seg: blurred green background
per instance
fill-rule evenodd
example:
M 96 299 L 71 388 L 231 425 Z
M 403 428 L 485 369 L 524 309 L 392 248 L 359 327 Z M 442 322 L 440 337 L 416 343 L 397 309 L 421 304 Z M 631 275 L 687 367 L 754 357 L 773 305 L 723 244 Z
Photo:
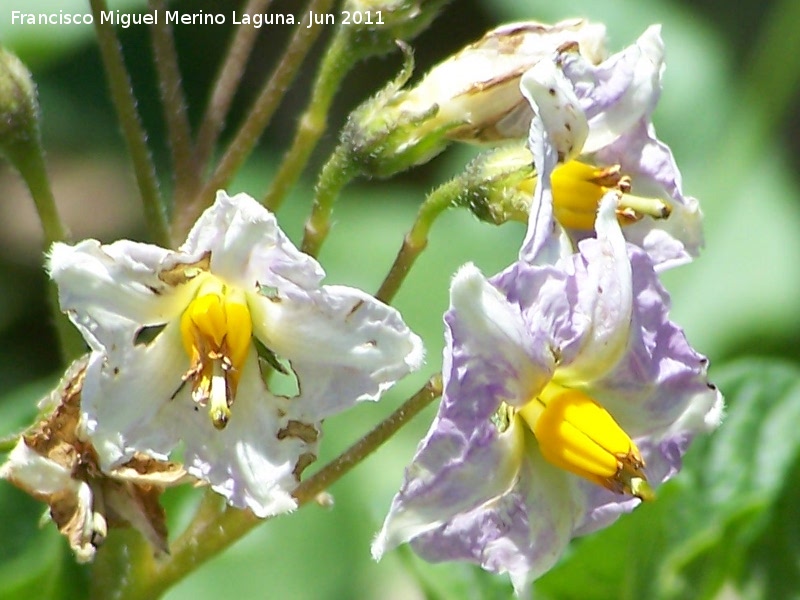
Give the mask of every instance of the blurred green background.
M 688 469 L 661 490 L 659 502 L 641 508 L 605 532 L 576 542 L 561 565 L 537 584 L 537 598 L 800 598 L 799 437 L 795 432 L 800 414 L 800 233 L 798 79 L 800 75 L 800 1 L 739 2 L 672 0 L 455 0 L 414 43 L 419 73 L 502 22 L 527 18 L 550 22 L 579 15 L 606 23 L 612 52 L 630 43 L 651 23 L 661 23 L 668 56 L 663 95 L 654 119 L 660 137 L 671 145 L 684 175 L 684 191 L 699 198 L 706 216 L 706 248 L 699 261 L 664 276 L 673 297 L 672 315 L 696 347 L 712 359 L 711 375 L 729 399 L 729 416 L 719 433 L 696 444 L 687 456 Z M 433 406 L 331 490 L 337 502 L 332 510 L 312 506 L 263 526 L 169 591 L 167 598 L 464 598 L 507 597 L 512 591 L 506 581 L 460 565 L 426 565 L 404 548 L 373 564 L 367 551 L 416 445 L 429 426 Z M 39 87 L 48 164 L 61 214 L 77 238 L 145 238 L 134 181 L 112 111 L 91 26 L 22 27 L 11 24 L 11 9 L 35 12 L 88 12 L 88 4 L 80 0 L 5 0 L 0 11 L 0 41 L 27 62 Z M 54 383 L 59 365 L 45 299 L 41 236 L 27 191 L 8 164 L 0 161 L 0 435 L 16 430 L 34 415 L 34 402 Z M 441 367 L 442 325 L 450 274 L 469 259 L 491 274 L 513 261 L 524 230 L 514 223 L 497 229 L 456 211 L 436 222 L 431 242 L 395 301 L 409 323 L 425 340 L 429 357 L 423 371 L 401 383 L 380 404 L 363 406 L 327 421 L 321 462 L 341 452 Z M 477 151 L 455 146 L 429 164 L 389 181 L 358 182 L 346 189 L 334 216 L 335 225 L 320 258 L 331 282 L 377 290 L 426 192 L 459 171 Z M 88 571 L 76 565 L 52 525 L 36 528 L 43 507 L 5 483 L 0 488 L 0 597 L 82 597 Z M 316 171 L 332 148 L 347 113 L 401 67 L 397 54 L 360 64 L 347 78 L 330 119 L 330 127 L 302 180 L 278 215 L 285 231 L 299 243 Z M 293 132 L 329 32 L 325 33 L 232 190 L 262 196 Z M 219 26 L 178 26 L 175 31 L 192 121 L 197 122 L 230 29 Z M 169 172 L 147 28 L 133 27 L 119 32 L 162 176 Z M 230 134 L 291 34 L 290 27 L 264 27 L 233 107 Z M 178 10 L 220 12 L 242 4 L 225 0 L 185 0 L 170 4 Z M 192 500 L 180 491 L 166 496 L 173 531 L 184 523 Z M 276 0 L 272 11 L 299 13 L 298 0 Z M 111 9 L 139 9 L 143 1 L 111 0 Z

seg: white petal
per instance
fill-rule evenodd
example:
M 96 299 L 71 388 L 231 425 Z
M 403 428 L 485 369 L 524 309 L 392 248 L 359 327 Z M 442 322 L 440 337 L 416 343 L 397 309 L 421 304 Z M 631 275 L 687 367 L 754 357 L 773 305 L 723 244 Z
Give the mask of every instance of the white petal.
M 65 467 L 37 453 L 26 444 L 21 438 L 8 456 L 6 461 L 0 468 L 0 477 L 10 480 L 33 495 L 49 495 L 66 492 L 77 496 L 80 486 L 85 484 L 72 478 L 70 471 Z
M 48 256 L 47 268 L 58 287 L 61 309 L 68 314 L 95 350 L 118 341 L 120 335 L 131 343 L 136 331 L 143 326 L 162 324 L 180 313 L 187 303 L 188 286 L 170 287 L 159 279 L 157 274 L 161 265 L 174 259 L 175 253 L 156 246 L 132 242 L 125 240 L 102 246 L 95 240 L 85 240 L 73 246 L 60 243 L 54 244 Z
M 555 146 L 560 160 L 564 162 L 574 157 L 580 153 L 589 134 L 589 125 L 571 83 L 553 60 L 541 60 L 524 74 L 520 82 L 520 89 L 541 121 L 551 143 Z
M 191 230 L 181 250 L 198 258 L 207 252 L 211 252 L 211 271 L 216 275 L 246 290 L 253 290 L 257 283 L 282 288 L 287 285 L 295 285 L 305 289 L 317 287 L 324 275 L 322 268 L 314 259 L 300 252 L 280 229 L 274 215 L 244 192 L 231 197 L 219 190 L 214 204 L 202 214 Z
M 268 348 L 290 361 L 298 376 L 301 394 L 299 401 L 309 409 L 309 418 L 321 418 L 339 411 L 359 400 L 376 398 L 397 380 L 422 365 L 423 353 L 421 340 L 406 326 L 398 312 L 359 290 L 342 286 L 324 286 L 316 291 L 283 294 L 273 299 L 254 294 L 248 296 L 255 334 Z
M 106 354 L 92 353 L 85 378 L 82 399 L 83 423 L 97 451 L 101 466 L 105 471 L 124 462 L 137 451 L 165 460 L 180 438 L 180 432 L 170 418 L 171 411 L 180 403 L 191 409 L 191 402 L 188 398 L 190 384 L 186 384 L 179 395 L 173 397 L 181 385 L 181 377 L 189 369 L 189 359 L 182 346 L 178 321 L 170 323 L 149 345 L 133 345 L 121 343 L 110 346 Z
M 217 430 L 213 426 L 206 410 L 195 411 L 190 404 L 178 405 L 173 413 L 174 425 L 179 428 L 185 443 L 185 465 L 189 473 L 210 483 L 214 490 L 225 497 L 232 506 L 251 509 L 260 518 L 296 509 L 296 502 L 290 495 L 298 483 L 293 472 L 300 456 L 305 453 L 316 454 L 316 438 L 305 440 L 299 437 L 286 434 L 289 421 L 296 419 L 291 401 L 284 402 L 268 393 L 260 376 L 255 349 L 251 349 L 243 369 L 230 419 L 224 430 Z M 316 428 L 316 422 L 307 424 Z

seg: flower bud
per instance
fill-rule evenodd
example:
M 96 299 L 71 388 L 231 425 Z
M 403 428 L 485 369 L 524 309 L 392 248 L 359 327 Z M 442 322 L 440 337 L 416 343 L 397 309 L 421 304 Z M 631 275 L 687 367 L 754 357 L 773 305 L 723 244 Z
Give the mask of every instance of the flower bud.
M 527 223 L 535 177 L 531 153 L 523 143 L 503 146 L 480 155 L 471 162 L 461 176 L 464 181 L 463 193 L 459 197 L 458 204 L 467 208 L 479 219 L 499 226 L 509 220 Z
M 17 57 L 4 49 L 0 47 L 0 149 L 9 155 L 12 162 L 16 163 L 15 156 L 20 146 L 27 145 L 31 139 L 38 139 L 38 106 L 35 85 L 27 68 Z
M 356 46 L 370 49 L 370 53 L 375 53 L 376 48 L 387 51 L 394 47 L 395 40 L 411 40 L 425 29 L 449 0 L 346 0 L 342 10 L 347 23 L 342 25 L 350 28 L 355 37 Z
M 453 140 L 475 143 L 495 143 L 511 139 L 525 139 L 533 113 L 518 88 L 523 73 L 565 44 L 578 45 L 579 50 L 591 63 L 599 63 L 604 57 L 604 26 L 573 19 L 550 26 L 532 22 L 509 24 L 490 31 L 482 38 L 436 66 L 414 87 L 403 89 L 414 67 L 408 52 L 405 66 L 399 77 L 353 113 L 344 132 L 343 141 L 368 175 L 387 176 L 415 165 L 427 162 Z

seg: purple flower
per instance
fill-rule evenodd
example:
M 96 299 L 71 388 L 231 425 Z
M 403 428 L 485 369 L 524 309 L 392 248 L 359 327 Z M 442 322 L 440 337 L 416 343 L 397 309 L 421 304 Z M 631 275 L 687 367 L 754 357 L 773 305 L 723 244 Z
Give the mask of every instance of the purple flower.
M 518 594 L 556 563 L 571 538 L 602 528 L 653 495 L 652 489 L 673 475 L 692 436 L 716 428 L 722 416 L 723 396 L 706 378 L 707 360 L 690 347 L 681 329 L 668 319 L 669 299 L 645 251 L 625 241 L 617 217 L 619 193 L 611 191 L 602 199 L 596 221 L 596 236 L 579 241 L 576 253 L 565 251 L 554 231 L 551 188 L 542 177 L 534 195 L 528 233 L 519 261 L 489 281 L 470 263 L 457 272 L 451 287 L 451 305 L 445 316 L 447 342 L 443 367 L 444 390 L 438 415 L 419 447 L 372 550 L 376 558 L 402 542 L 410 542 L 419 555 L 430 561 L 465 560 L 497 573 L 508 573 Z M 538 171 L 545 174 L 558 159 L 557 149 L 545 133 L 534 151 Z M 534 120 L 532 130 L 545 132 L 541 115 Z
M 661 93 L 661 78 L 664 68 L 664 50 L 659 26 L 652 26 L 636 42 L 598 65 L 588 61 L 574 48 L 562 47 L 551 61 L 540 61 L 522 77 L 521 86 L 535 113 L 541 116 L 543 128 L 531 130 L 530 149 L 546 142 L 556 147 L 560 164 L 545 172 L 536 171 L 554 189 L 554 216 L 574 242 L 593 234 L 595 216 L 600 199 L 610 190 L 622 193 L 616 213 L 627 240 L 643 248 L 650 255 L 657 271 L 690 262 L 703 245 L 702 216 L 697 199 L 682 194 L 681 176 L 669 147 L 656 137 L 651 117 Z

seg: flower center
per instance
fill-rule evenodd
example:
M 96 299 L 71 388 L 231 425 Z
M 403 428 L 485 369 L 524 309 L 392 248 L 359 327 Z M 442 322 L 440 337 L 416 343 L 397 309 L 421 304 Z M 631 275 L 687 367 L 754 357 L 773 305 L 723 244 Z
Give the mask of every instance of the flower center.
M 637 447 L 607 411 L 589 396 L 577 390 L 562 387 L 551 382 L 540 394 L 525 405 L 518 413 L 532 430 L 544 457 L 553 464 L 617 493 L 627 493 L 649 501 L 655 496 L 647 483 L 643 469 L 645 464 Z
M 616 215 L 621 225 L 633 223 L 648 215 L 657 219 L 667 218 L 671 212 L 671 206 L 659 199 L 642 197 L 631 194 L 631 177 L 622 174 L 619 166 L 605 167 L 597 167 L 575 160 L 556 166 L 551 176 L 555 217 L 563 227 L 580 230 L 592 230 L 600 201 L 607 192 L 615 190 L 620 193 L 620 199 Z
M 201 406 L 208 406 L 212 423 L 218 429 L 222 429 L 227 425 L 243 365 L 250 347 L 252 332 L 252 320 L 243 295 L 240 291 L 233 290 L 218 280 L 213 279 L 203 284 L 181 317 L 181 330 L 183 345 L 191 361 L 190 369 L 183 375 L 183 381 L 192 381 L 192 399 Z

